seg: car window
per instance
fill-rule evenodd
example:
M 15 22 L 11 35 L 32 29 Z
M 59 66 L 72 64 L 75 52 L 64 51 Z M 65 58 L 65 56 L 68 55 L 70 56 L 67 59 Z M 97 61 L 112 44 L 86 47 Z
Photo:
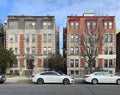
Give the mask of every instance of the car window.
M 103 76 L 103 73 L 99 72 L 94 74 L 97 76 Z
M 104 76 L 111 76 L 111 74 L 107 72 L 106 73 L 105 71 Z
M 39 74 L 41 75 L 57 75 L 57 73 L 53 72 L 45 72 L 43 73 Z

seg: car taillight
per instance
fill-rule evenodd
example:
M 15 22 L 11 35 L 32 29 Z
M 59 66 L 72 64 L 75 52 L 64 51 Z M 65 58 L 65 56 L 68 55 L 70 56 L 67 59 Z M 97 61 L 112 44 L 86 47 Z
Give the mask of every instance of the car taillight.
M 91 76 L 84 76 L 84 78 L 89 78 Z

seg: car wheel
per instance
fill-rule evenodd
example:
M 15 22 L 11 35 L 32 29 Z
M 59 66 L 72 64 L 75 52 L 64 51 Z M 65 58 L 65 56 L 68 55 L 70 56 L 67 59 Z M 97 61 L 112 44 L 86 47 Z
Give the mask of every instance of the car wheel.
M 64 85 L 69 84 L 70 84 L 69 78 L 68 80 L 67 78 L 63 80 L 63 84 L 66 84 Z
M 1 81 L 0 84 L 3 84 L 4 82 L 5 81 Z
M 37 81 L 37 84 L 43 84 L 44 82 L 45 81 L 41 78 L 40 77 Z
M 117 82 L 118 85 L 120 85 L 120 79 L 118 79 Z
M 92 85 L 93 83 L 94 85 L 98 83 L 98 80 L 97 79 L 93 79 L 92 81 Z

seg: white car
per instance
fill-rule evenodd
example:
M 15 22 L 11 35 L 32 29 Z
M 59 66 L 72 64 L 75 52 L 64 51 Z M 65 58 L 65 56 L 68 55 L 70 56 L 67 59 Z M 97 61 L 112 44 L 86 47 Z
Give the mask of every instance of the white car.
M 32 77 L 32 82 L 40 84 L 47 83 L 60 83 L 67 84 L 74 83 L 74 78 L 70 76 L 60 74 L 60 73 L 53 71 L 45 71 L 40 73 L 39 73 L 33 76 Z
M 120 76 L 114 76 L 108 72 L 94 72 L 94 73 L 87 75 L 86 74 L 83 78 L 83 81 L 94 84 L 101 83 L 115 83 L 120 85 Z

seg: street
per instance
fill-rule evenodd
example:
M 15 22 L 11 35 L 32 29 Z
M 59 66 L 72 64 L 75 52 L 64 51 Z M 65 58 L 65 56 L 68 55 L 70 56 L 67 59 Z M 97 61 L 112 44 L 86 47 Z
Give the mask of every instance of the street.
M 0 84 L 0 95 L 120 95 L 120 85 L 108 84 L 100 84 L 96 85 L 88 84 L 73 84 L 69 85 L 57 84 L 45 84 L 41 85 L 33 84 L 8 84 L 4 83 L 6 84 Z

